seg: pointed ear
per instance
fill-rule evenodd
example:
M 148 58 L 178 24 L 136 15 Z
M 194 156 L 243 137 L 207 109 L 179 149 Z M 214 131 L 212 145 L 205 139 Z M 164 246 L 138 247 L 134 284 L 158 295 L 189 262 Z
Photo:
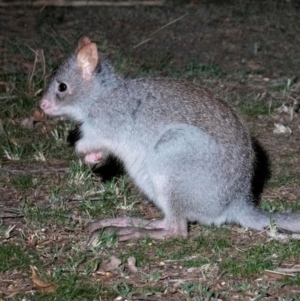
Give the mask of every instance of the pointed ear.
M 90 41 L 89 37 L 83 36 L 79 39 L 77 49 L 76 48 L 76 53 L 78 53 L 80 49 L 84 47 L 84 46 L 89 44 L 91 43 L 91 39 Z
M 82 47 L 76 54 L 77 64 L 81 71 L 83 79 L 89 80 L 92 76 L 93 72 L 97 66 L 98 62 L 98 54 L 97 47 L 95 43 L 89 43 Z

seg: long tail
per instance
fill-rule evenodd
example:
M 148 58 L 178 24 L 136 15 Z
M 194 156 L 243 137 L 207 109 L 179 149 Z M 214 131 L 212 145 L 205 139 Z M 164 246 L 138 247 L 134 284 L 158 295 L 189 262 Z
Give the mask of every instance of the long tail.
M 278 213 L 272 213 L 264 211 L 259 208 L 255 207 L 252 203 L 247 202 L 246 204 L 244 203 L 238 206 L 236 206 L 232 212 L 231 221 L 240 225 L 244 227 L 253 229 L 258 230 L 262 230 L 272 224 L 275 224 L 277 228 L 287 230 L 293 232 L 300 232 L 300 213 L 292 213 L 288 212 Z

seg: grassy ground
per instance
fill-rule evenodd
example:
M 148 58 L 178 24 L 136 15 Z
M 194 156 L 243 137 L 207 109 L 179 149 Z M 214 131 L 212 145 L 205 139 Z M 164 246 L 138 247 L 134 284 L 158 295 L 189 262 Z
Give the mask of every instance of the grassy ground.
M 149 219 L 160 218 L 161 214 L 138 193 L 127 176 L 120 174 L 107 181 L 82 163 L 67 142 L 70 131 L 76 126 L 66 121 L 43 118 L 36 110 L 42 91 L 52 72 L 66 54 L 73 49 L 82 34 L 87 34 L 98 42 L 99 48 L 111 58 L 117 70 L 130 77 L 155 75 L 185 78 L 206 86 L 232 105 L 243 118 L 251 133 L 269 154 L 271 175 L 261 196 L 260 206 L 268 211 L 299 210 L 300 190 L 299 153 L 300 127 L 298 115 L 300 30 L 299 5 L 292 1 L 231 1 L 223 5 L 221 1 L 207 1 L 200 4 L 177 1 L 176 5 L 168 2 L 162 7 L 43 8 L 0 8 L 0 221 L 0 300 L 229 300 L 300 300 L 300 266 L 299 240 L 286 235 L 284 240 L 273 239 L 264 232 L 258 233 L 235 226 L 225 226 L 220 228 L 191 225 L 189 238 L 158 241 L 147 239 L 119 244 L 114 235 L 101 236 L 98 244 L 90 248 L 85 246 L 88 236 L 84 226 L 93 218 L 121 216 L 143 216 Z M 187 13 L 185 17 L 152 35 L 156 30 Z M 133 47 L 148 38 L 152 39 L 138 47 Z M 33 274 L 30 266 L 35 266 L 38 275 Z

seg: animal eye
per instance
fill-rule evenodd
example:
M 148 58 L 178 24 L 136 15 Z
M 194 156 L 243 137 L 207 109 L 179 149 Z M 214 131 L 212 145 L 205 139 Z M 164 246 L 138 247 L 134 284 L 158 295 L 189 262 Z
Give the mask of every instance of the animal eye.
M 58 90 L 61 92 L 63 92 L 67 90 L 67 85 L 64 83 L 60 83 L 58 87 Z

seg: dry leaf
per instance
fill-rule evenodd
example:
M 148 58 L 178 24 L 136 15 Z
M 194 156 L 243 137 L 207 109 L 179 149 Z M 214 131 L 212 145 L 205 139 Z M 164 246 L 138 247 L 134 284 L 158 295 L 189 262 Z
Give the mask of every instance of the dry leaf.
M 134 273 L 137 273 L 138 272 L 138 268 L 136 266 L 136 261 L 135 257 L 131 256 L 132 257 L 129 257 L 127 261 L 129 270 Z
M 111 256 L 110 260 L 105 262 L 101 265 L 102 269 L 106 271 L 106 272 L 116 270 L 121 264 L 121 260 L 119 259 L 115 256 Z
M 281 124 L 276 123 L 274 124 L 275 128 L 273 131 L 274 134 L 292 134 L 292 130 L 288 127 Z
M 45 118 L 45 117 L 44 113 L 38 110 L 35 110 L 33 114 L 33 120 L 36 122 L 40 122 L 44 120 Z
M 268 270 L 263 271 L 269 276 L 276 279 L 281 279 L 287 276 L 291 277 L 295 277 L 293 276 L 295 275 L 286 273 L 276 271 Z
M 9 225 L 7 230 L 5 232 L 5 239 L 9 239 L 11 237 L 11 233 L 14 229 L 16 226 L 17 225 Z
M 97 271 L 97 275 L 98 274 L 109 276 L 111 274 L 107 272 L 116 271 L 121 264 L 121 260 L 119 259 L 115 256 L 111 256 L 110 260 L 103 262 Z
M 272 114 L 274 119 L 282 123 L 291 121 L 294 119 L 295 111 L 295 107 L 294 105 L 290 105 L 282 104 L 282 105 L 274 110 L 274 114 Z
M 38 292 L 45 293 L 53 293 L 56 291 L 56 287 L 54 284 L 47 282 L 44 281 L 40 279 L 35 270 L 33 266 L 30 266 L 30 267 L 32 271 L 32 279 L 34 283 L 35 287 L 35 288 Z
M 289 113 L 289 115 L 292 109 L 293 111 L 293 108 L 286 105 L 287 104 L 282 104 L 281 106 L 275 109 L 276 112 L 281 113 Z

